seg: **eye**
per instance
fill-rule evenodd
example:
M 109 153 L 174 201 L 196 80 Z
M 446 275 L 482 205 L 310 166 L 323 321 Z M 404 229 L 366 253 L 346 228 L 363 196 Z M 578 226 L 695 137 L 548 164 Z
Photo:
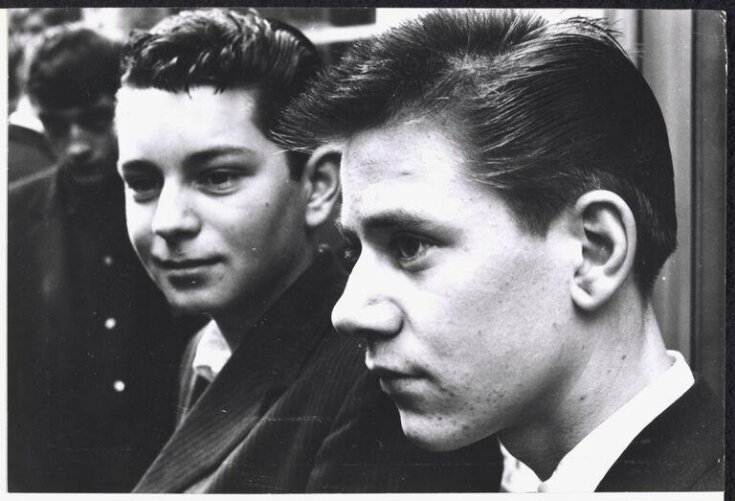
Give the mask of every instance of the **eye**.
M 218 194 L 225 194 L 237 187 L 239 182 L 243 176 L 241 172 L 231 169 L 214 169 L 202 173 L 196 180 L 197 185 L 206 190 Z
M 152 200 L 158 197 L 161 189 L 161 181 L 159 177 L 155 176 L 131 176 L 124 179 L 124 180 L 129 189 L 133 192 L 133 199 L 137 202 L 144 202 Z
M 42 115 L 38 118 L 40 118 L 46 132 L 51 136 L 58 137 L 66 135 L 68 133 L 69 125 L 68 121 L 60 117 L 53 116 L 49 115 Z
M 349 239 L 345 239 L 344 249 L 342 253 L 343 257 L 343 262 L 348 272 L 351 271 L 357 262 L 360 256 L 361 250 L 361 246 L 359 241 Z
M 413 235 L 398 235 L 392 240 L 391 247 L 396 259 L 400 262 L 405 263 L 412 262 L 424 256 L 433 246 L 433 244 L 426 240 Z
M 104 108 L 102 109 L 96 109 L 83 114 L 79 116 L 78 121 L 79 125 L 84 128 L 93 132 L 104 132 L 111 126 L 114 116 L 114 111 L 110 108 Z

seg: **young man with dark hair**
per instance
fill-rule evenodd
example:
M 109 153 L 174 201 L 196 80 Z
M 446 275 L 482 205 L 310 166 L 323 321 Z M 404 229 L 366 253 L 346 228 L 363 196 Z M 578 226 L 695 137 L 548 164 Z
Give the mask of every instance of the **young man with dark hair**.
M 356 340 L 338 336 L 330 325 L 330 311 L 344 286 L 345 274 L 331 253 L 317 244 L 316 229 L 328 220 L 338 195 L 338 154 L 326 145 L 307 155 L 283 149 L 273 142 L 271 131 L 289 101 L 298 94 L 320 66 L 315 47 L 297 30 L 249 11 L 243 14 L 222 10 L 187 12 L 164 20 L 149 32 L 135 34 L 126 46 L 116 116 L 120 150 L 119 171 L 126 184 L 128 233 L 142 262 L 171 304 L 188 312 L 209 314 L 211 321 L 190 343 L 182 364 L 179 427 L 135 489 L 139 492 L 455 491 L 497 489 L 500 468 L 497 448 L 485 445 L 452 454 L 428 454 L 410 445 L 402 435 L 394 407 L 380 394 L 376 381 L 364 377 L 363 348 Z
M 11 185 L 9 192 L 8 229 L 8 483 L 10 491 L 117 492 L 129 491 L 174 428 L 176 367 L 185 343 L 181 338 L 182 325 L 174 321 L 163 295 L 150 283 L 126 236 L 122 184 L 116 173 L 117 148 L 113 125 L 115 91 L 119 88 L 120 45 L 83 26 L 66 26 L 43 33 L 29 61 L 27 90 L 59 162 L 55 167 Z
M 538 491 L 675 490 L 722 490 L 723 450 L 721 405 L 704 381 L 696 381 L 680 353 L 666 351 L 650 299 L 653 280 L 675 247 L 676 225 L 672 165 L 664 120 L 651 90 L 610 34 L 594 20 L 574 19 L 553 24 L 522 13 L 436 12 L 357 45 L 290 108 L 276 136 L 293 147 L 310 149 L 323 142 L 343 143 L 341 226 L 359 256 L 332 317 L 338 331 L 367 339 L 366 362 L 397 406 L 406 436 L 430 450 L 453 450 L 495 433 L 509 452 L 532 468 L 539 478 Z

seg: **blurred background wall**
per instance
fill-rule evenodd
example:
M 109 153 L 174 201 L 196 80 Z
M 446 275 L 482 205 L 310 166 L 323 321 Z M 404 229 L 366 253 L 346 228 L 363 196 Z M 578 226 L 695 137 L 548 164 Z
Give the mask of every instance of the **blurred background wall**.
M 615 10 L 540 9 L 534 11 L 552 20 L 580 15 L 606 19 L 617 32 L 620 41 L 651 86 L 659 101 L 666 119 L 675 168 L 677 207 L 679 222 L 679 248 L 666 265 L 656 287 L 655 307 L 668 347 L 682 352 L 695 370 L 704 376 L 721 396 L 724 390 L 725 235 L 726 97 L 724 14 L 715 11 Z M 353 41 L 366 38 L 422 13 L 428 9 L 260 8 L 262 14 L 289 22 L 302 30 L 319 47 L 327 63 L 335 62 Z M 124 39 L 132 29 L 148 29 L 162 18 L 183 9 L 173 8 L 80 8 L 82 21 L 114 38 Z M 10 18 L 11 37 L 24 29 L 28 16 L 23 17 L 23 9 L 15 9 Z M 11 111 L 14 104 L 11 84 Z

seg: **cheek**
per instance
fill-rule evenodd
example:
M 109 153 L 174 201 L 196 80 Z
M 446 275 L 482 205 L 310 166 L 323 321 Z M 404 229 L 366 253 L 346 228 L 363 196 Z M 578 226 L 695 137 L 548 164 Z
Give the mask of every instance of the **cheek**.
M 100 148 L 100 154 L 106 160 L 112 161 L 117 159 L 118 155 L 118 150 L 117 141 L 113 138 L 108 138 Z
M 297 217 L 298 207 L 294 199 L 284 192 L 275 192 L 269 200 L 252 201 L 237 210 L 239 217 L 232 218 L 226 229 L 228 241 L 237 243 L 244 246 L 246 250 L 257 254 L 265 252 L 275 252 L 280 254 L 293 249 L 285 248 L 296 233 L 301 229 Z
M 141 207 L 128 200 L 126 203 L 126 221 L 129 238 L 136 250 L 139 254 L 144 253 L 150 248 L 152 236 L 151 227 L 151 221 L 153 209 L 145 207 Z
M 109 135 L 105 137 L 104 142 L 104 147 L 106 151 L 117 153 L 118 151 L 118 144 L 116 139 L 114 135 Z
M 221 206 L 215 209 L 205 211 L 207 215 L 200 217 L 206 222 L 205 226 L 198 236 L 200 245 L 212 246 L 226 245 L 232 253 L 240 257 L 248 257 L 257 252 L 268 224 L 263 223 L 255 207 L 244 205 L 237 206 Z
M 497 267 L 481 266 L 464 273 L 452 273 L 452 280 L 432 297 L 432 301 L 425 301 L 420 311 L 431 312 L 424 322 L 423 332 L 434 335 L 423 341 L 430 346 L 433 360 L 440 361 L 445 360 L 444 371 L 455 379 L 458 384 L 492 373 L 506 371 L 513 360 L 520 354 L 526 353 L 534 338 L 528 334 L 536 329 L 534 324 L 540 320 L 539 311 L 547 293 L 540 282 L 540 273 L 528 260 L 516 259 L 511 261 L 496 259 Z M 521 274 L 527 274 L 535 278 L 530 281 Z
M 61 157 L 65 153 L 68 142 L 68 140 L 66 137 L 62 137 L 55 135 L 51 135 L 47 134 L 48 139 L 49 143 L 56 154 Z

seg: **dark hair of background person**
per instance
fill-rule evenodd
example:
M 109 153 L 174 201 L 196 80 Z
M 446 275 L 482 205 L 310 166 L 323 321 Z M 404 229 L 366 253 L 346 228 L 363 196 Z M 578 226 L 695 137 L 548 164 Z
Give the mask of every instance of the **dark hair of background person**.
M 306 82 L 320 69 L 320 59 L 314 45 L 298 30 L 282 22 L 263 18 L 252 10 L 242 13 L 217 9 L 184 12 L 164 20 L 148 32 L 136 32 L 124 48 L 122 84 L 134 88 L 154 88 L 176 93 L 185 92 L 196 86 L 212 86 L 219 92 L 231 89 L 254 89 L 257 97 L 256 125 L 271 139 L 270 131 L 279 118 L 288 102 L 304 89 Z M 300 177 L 308 155 L 296 152 L 288 152 L 292 177 Z
M 650 295 L 656 275 L 676 246 L 676 221 L 672 161 L 665 124 L 653 92 L 610 32 L 597 21 L 575 18 L 552 24 L 542 18 L 512 11 L 490 13 L 437 11 L 369 40 L 358 42 L 337 65 L 327 69 L 309 90 L 295 101 L 274 133 L 277 139 L 289 147 L 309 151 L 324 141 L 343 140 L 368 129 L 413 118 L 434 119 L 449 137 L 463 147 L 471 177 L 495 189 L 505 199 L 521 226 L 533 234 L 544 235 L 553 220 L 587 191 L 604 188 L 620 195 L 631 208 L 637 224 L 637 248 L 634 269 L 635 281 L 646 296 Z
M 30 8 L 12 9 L 9 11 L 10 17 L 10 29 L 13 35 L 19 34 L 30 35 L 34 35 L 38 34 L 48 27 L 61 25 L 74 22 L 81 21 L 83 17 L 82 9 L 74 7 Z
M 33 102 L 49 108 L 65 108 L 83 106 L 93 103 L 103 96 L 114 96 L 119 87 L 120 71 L 120 61 L 122 45 L 105 37 L 91 29 L 78 25 L 66 25 L 47 29 L 38 39 L 31 50 L 25 81 L 26 91 Z
M 8 78 L 8 90 L 9 112 L 14 111 L 24 85 L 23 80 L 23 52 L 28 41 L 48 27 L 61 25 L 82 20 L 82 8 L 26 8 L 9 10 L 9 17 Z

